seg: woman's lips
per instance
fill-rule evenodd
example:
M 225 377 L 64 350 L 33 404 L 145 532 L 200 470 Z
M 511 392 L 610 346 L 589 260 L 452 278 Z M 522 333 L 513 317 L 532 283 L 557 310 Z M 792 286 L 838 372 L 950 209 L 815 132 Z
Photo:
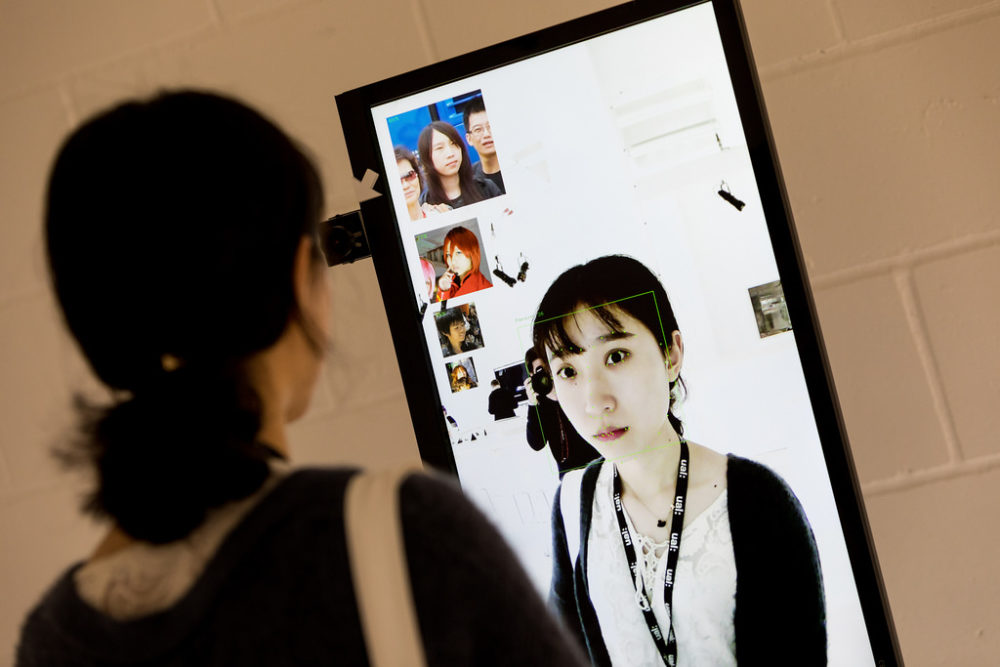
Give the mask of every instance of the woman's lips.
M 595 437 L 603 442 L 610 442 L 618 439 L 627 433 L 629 429 L 627 427 L 609 428 L 601 431 L 595 434 Z

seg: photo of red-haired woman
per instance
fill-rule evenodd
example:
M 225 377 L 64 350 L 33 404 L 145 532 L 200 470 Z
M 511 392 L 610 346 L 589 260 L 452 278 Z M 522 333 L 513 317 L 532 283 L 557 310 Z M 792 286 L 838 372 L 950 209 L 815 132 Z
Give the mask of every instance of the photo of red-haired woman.
M 442 301 L 470 294 L 492 287 L 492 283 L 487 277 L 490 271 L 486 253 L 483 248 L 477 220 L 473 219 L 459 224 L 443 228 L 416 236 L 417 247 L 421 258 L 431 264 L 435 270 L 436 301 Z

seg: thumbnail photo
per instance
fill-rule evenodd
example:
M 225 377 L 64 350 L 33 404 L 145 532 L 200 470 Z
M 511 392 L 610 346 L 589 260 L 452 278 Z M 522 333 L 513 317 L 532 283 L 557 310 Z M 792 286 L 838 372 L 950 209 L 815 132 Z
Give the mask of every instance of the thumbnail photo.
M 444 227 L 414 236 L 429 300 L 433 302 L 445 301 L 449 299 L 474 293 L 494 286 L 489 279 L 490 269 L 477 220 L 473 219 L 461 223 Z M 428 282 L 433 272 L 433 281 Z
M 439 342 L 443 356 L 447 357 L 482 348 L 484 344 L 475 304 L 469 303 L 460 306 L 443 310 L 434 314 L 435 322 L 439 336 Z
M 387 118 L 390 135 L 394 150 L 404 200 L 411 220 L 419 220 L 505 194 L 505 188 L 487 110 L 480 89 Z
M 774 281 L 748 289 L 756 319 L 760 337 L 763 338 L 783 332 L 788 331 L 792 329 L 783 291 L 780 281 Z
M 446 368 L 452 393 L 456 393 L 464 390 L 473 389 L 478 387 L 478 381 L 472 357 L 465 357 L 455 361 L 446 363 Z

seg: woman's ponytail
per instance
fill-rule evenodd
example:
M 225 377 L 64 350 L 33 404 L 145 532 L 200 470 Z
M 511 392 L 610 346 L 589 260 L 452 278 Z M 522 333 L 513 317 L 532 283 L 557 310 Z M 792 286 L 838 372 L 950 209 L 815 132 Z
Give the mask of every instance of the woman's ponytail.
M 202 522 L 208 509 L 249 495 L 259 488 L 268 474 L 269 449 L 255 441 L 260 425 L 259 400 L 236 367 L 206 370 L 185 366 L 164 374 L 159 382 L 108 408 L 98 409 L 82 404 L 84 439 L 98 476 L 98 485 L 85 505 L 92 513 L 113 518 L 130 537 L 160 544 L 181 538 Z

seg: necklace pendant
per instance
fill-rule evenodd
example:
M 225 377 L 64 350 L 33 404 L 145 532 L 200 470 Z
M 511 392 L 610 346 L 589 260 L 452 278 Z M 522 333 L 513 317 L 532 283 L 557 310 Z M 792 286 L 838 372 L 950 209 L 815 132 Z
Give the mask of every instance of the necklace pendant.
M 667 524 L 668 523 L 664 520 L 657 520 L 657 527 L 662 528 L 666 526 Z

